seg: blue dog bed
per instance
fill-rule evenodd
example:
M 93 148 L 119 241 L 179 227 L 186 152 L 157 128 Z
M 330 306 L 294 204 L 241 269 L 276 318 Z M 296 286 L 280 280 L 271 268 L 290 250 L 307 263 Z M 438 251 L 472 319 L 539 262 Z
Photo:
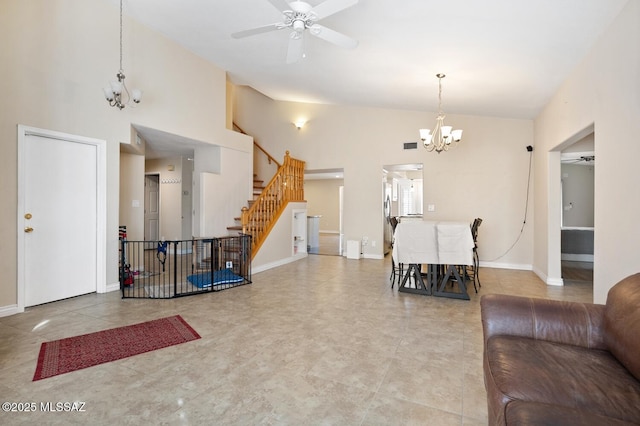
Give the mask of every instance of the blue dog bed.
M 187 276 L 188 281 L 199 288 L 205 288 L 218 285 L 232 283 L 236 283 L 244 281 L 244 278 L 235 274 L 231 269 L 225 269 L 221 270 L 213 271 L 213 275 L 210 271 Z

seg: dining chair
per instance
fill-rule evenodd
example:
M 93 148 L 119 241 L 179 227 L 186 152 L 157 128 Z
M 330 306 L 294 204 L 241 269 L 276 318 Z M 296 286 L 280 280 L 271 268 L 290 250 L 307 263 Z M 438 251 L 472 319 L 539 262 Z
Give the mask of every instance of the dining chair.
M 393 289 L 396 276 L 398 279 L 398 287 L 401 284 L 404 273 L 404 266 L 402 263 L 396 264 L 392 253 L 392 269 L 390 277 L 391 284 L 391 288 Z M 392 228 L 392 232 L 395 237 L 395 232 L 398 222 L 397 217 L 392 217 L 389 219 Z M 391 244 L 391 248 L 393 249 L 394 242 L 394 237 L 392 237 Z
M 473 279 L 474 288 L 477 294 L 477 287 L 481 287 L 481 283 L 479 277 L 479 262 L 477 238 L 478 234 L 478 229 L 481 224 L 483 220 L 480 218 L 475 218 L 471 226 L 471 232 L 474 244 L 473 251 L 473 264 L 470 273 L 467 269 L 467 276 L 471 279 Z

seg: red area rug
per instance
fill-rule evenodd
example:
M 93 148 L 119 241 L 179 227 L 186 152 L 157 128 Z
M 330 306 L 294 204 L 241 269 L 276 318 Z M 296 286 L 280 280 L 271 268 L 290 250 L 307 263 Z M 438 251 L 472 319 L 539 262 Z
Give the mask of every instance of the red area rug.
M 63 339 L 49 342 L 42 343 L 34 376 L 33 381 L 39 380 L 140 354 L 194 340 L 201 338 L 197 332 L 191 328 L 181 316 L 177 315 L 146 322 Z

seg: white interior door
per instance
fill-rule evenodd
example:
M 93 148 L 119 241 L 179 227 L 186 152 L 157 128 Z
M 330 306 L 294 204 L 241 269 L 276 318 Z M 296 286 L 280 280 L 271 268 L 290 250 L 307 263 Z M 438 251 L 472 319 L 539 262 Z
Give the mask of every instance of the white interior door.
M 144 215 L 145 225 L 144 231 L 145 235 L 145 241 L 159 241 L 159 195 L 159 175 L 145 175 L 145 211 Z
M 24 306 L 31 306 L 97 291 L 98 247 L 97 231 L 98 227 L 98 149 L 97 145 L 31 134 L 26 134 L 24 138 L 20 173 L 22 201 L 20 211 L 23 228 L 22 242 L 23 250 L 21 261 L 24 291 Z

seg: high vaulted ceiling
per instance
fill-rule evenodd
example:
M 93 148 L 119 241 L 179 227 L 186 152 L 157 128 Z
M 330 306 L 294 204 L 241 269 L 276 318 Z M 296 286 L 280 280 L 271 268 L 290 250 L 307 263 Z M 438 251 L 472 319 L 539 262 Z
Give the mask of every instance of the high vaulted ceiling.
M 442 83 L 443 110 L 448 113 L 533 119 L 539 112 L 628 0 L 403 0 L 361 0 L 355 5 L 324 19 L 319 23 L 358 40 L 358 46 L 351 50 L 341 48 L 305 33 L 305 58 L 298 63 L 286 64 L 289 30 L 280 30 L 240 39 L 230 37 L 235 32 L 281 21 L 283 15 L 267 0 L 124 0 L 124 13 L 152 28 L 227 71 L 233 83 L 248 85 L 276 100 L 312 102 L 413 110 L 438 111 L 438 73 L 447 74 Z M 324 0 L 306 0 L 313 7 Z M 118 0 L 105 0 L 117 7 Z

